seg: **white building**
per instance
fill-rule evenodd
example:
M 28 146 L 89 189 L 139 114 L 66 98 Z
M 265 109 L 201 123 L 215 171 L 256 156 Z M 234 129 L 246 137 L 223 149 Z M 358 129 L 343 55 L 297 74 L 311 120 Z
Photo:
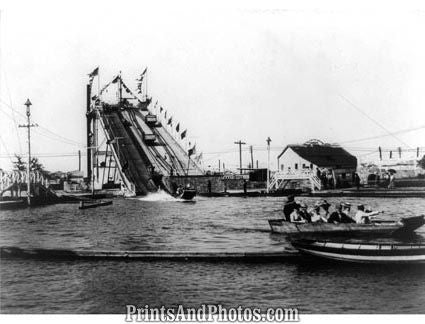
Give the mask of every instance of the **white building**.
M 340 146 L 325 144 L 317 140 L 313 140 L 301 145 L 289 145 L 279 154 L 278 159 L 279 173 L 288 175 L 305 174 L 309 173 L 319 179 L 325 187 L 338 187 L 351 186 L 353 182 L 357 166 L 357 158 L 349 153 Z

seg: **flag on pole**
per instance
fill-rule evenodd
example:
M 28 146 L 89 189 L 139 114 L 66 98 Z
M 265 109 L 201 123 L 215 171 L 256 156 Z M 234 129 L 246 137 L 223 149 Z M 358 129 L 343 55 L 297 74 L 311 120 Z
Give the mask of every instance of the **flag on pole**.
M 202 152 L 194 158 L 194 160 L 197 164 L 198 163 L 202 160 L 203 154 Z
M 96 67 L 89 75 L 88 73 L 90 82 L 92 82 L 95 76 L 97 76 L 99 72 L 99 67 Z
M 187 130 L 184 130 L 181 134 L 181 139 L 183 140 L 186 136 Z
M 189 157 L 194 154 L 196 154 L 196 144 L 194 144 L 194 146 L 188 150 L 188 155 Z
M 180 124 L 178 123 L 176 127 L 176 131 L 179 132 L 180 128 Z
M 137 78 L 136 81 L 142 82 L 147 71 L 147 66 L 141 74 L 138 80 Z

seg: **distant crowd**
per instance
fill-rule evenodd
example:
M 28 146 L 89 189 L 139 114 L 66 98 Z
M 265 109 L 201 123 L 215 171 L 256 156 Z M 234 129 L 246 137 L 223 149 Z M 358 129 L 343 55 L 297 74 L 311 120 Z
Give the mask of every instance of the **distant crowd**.
M 295 201 L 295 196 L 288 196 L 288 198 L 284 205 L 283 211 L 286 221 L 300 223 L 335 223 L 333 224 L 342 223 L 351 223 L 366 224 L 371 223 L 372 218 L 380 213 L 379 211 L 375 211 L 367 210 L 364 205 L 358 205 L 356 213 L 351 217 L 351 204 L 347 202 L 339 203 L 335 205 L 335 208 L 331 213 L 330 209 L 331 205 L 325 200 L 318 201 L 310 208 L 304 203 Z

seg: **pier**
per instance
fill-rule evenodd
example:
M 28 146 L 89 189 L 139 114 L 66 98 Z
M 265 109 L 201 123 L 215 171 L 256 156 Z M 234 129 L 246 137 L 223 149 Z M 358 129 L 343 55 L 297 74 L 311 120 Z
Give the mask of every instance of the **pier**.
M 280 252 L 270 252 L 266 251 L 254 252 L 236 252 L 204 251 L 108 251 L 86 250 L 47 249 L 7 247 L 0 247 L 0 257 L 6 259 L 26 259 L 49 260 L 116 260 L 129 261 L 133 260 L 146 261 L 158 261 L 162 260 L 173 261 L 229 261 L 264 262 L 268 261 L 281 262 L 292 260 L 299 257 L 299 253 L 294 250 L 287 250 Z

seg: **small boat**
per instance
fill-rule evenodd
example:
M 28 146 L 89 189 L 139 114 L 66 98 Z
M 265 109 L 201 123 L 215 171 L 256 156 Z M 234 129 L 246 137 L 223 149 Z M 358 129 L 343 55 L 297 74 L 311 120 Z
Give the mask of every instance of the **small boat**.
M 425 244 L 404 244 L 382 243 L 343 243 L 327 241 L 305 240 L 295 240 L 290 243 L 302 253 L 314 256 L 328 259 L 352 262 L 369 263 L 425 263 Z
M 178 199 L 188 200 L 192 200 L 196 195 L 196 190 L 192 188 L 185 188 L 180 191 L 181 192 L 175 192 L 177 193 L 173 196 Z
M 268 221 L 272 232 L 284 234 L 291 236 L 296 235 L 343 235 L 355 236 L 374 235 L 403 235 L 412 233 L 421 226 L 425 224 L 424 215 L 420 216 L 408 217 L 395 221 L 375 220 L 368 224 L 344 223 L 335 224 L 331 223 L 311 223 L 289 222 L 284 219 L 276 219 Z
M 80 201 L 79 209 L 85 209 L 94 208 L 102 206 L 112 205 L 113 202 L 111 201 Z
M 22 199 L 17 199 L 19 200 L 8 200 L 0 201 L 0 210 L 9 210 L 20 209 L 28 207 L 27 201 Z

